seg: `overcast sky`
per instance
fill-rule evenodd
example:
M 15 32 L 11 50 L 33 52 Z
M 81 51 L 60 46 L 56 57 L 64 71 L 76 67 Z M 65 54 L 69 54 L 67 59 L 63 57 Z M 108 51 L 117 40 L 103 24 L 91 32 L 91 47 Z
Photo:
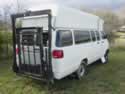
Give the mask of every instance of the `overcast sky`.
M 104 7 L 102 8 L 106 7 L 114 9 L 119 8 L 121 6 L 125 6 L 125 0 L 18 0 L 18 1 L 20 4 L 24 4 L 28 7 L 32 7 L 33 6 L 46 4 L 53 3 L 57 3 L 66 5 L 71 6 L 77 7 L 82 6 L 90 8 L 99 8 Z M 0 0 L 0 7 L 2 7 L 6 5 L 6 4 L 10 5 L 9 4 L 13 5 L 11 4 L 15 4 L 17 3 L 17 0 Z

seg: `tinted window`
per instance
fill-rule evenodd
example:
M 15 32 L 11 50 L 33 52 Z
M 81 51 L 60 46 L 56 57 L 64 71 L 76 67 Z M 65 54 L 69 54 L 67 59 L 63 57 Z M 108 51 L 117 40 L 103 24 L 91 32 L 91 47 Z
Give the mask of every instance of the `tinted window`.
M 96 37 L 94 31 L 91 31 L 91 36 L 93 41 L 96 41 Z
M 96 31 L 97 40 L 100 40 L 100 35 L 98 31 Z
M 58 47 L 69 46 L 73 44 L 72 36 L 72 32 L 70 31 L 59 31 L 57 32 L 56 43 L 57 48 Z
M 90 37 L 89 31 L 75 31 L 74 34 L 75 38 L 75 42 L 76 44 L 89 42 L 91 40 Z

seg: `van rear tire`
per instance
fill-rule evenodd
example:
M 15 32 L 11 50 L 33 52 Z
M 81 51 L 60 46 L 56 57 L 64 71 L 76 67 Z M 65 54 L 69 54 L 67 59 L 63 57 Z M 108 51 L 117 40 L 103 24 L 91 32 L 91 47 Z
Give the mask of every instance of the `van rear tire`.
M 75 71 L 76 77 L 79 81 L 80 80 L 82 79 L 86 72 L 86 63 L 87 62 L 83 61 L 82 62 L 76 72 Z

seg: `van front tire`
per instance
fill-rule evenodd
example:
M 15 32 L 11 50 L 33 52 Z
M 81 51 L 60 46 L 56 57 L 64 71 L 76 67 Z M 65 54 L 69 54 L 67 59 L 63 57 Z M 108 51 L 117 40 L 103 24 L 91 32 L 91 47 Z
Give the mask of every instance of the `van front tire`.
M 101 59 L 101 63 L 106 64 L 109 62 L 109 58 L 108 55 L 109 57 L 108 53 L 109 52 L 105 53 L 104 57 L 102 57 L 106 60 L 104 62 L 101 58 L 100 61 Z
M 108 56 L 108 52 L 104 55 L 105 61 L 104 63 L 107 64 L 109 60 Z
M 80 80 L 81 79 L 82 79 L 86 72 L 86 65 L 85 61 L 82 61 L 82 62 L 76 72 L 76 78 Z

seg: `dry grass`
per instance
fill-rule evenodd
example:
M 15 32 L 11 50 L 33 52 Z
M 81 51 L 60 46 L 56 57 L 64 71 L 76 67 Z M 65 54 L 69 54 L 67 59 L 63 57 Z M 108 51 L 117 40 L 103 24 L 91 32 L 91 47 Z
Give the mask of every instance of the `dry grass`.
M 45 84 L 40 81 L 38 81 L 26 78 L 20 77 L 16 75 L 12 72 L 11 68 L 12 60 L 0 61 L 0 94 L 125 94 L 125 54 L 125 49 L 121 49 L 120 47 L 119 49 L 113 48 L 115 49 L 111 49 L 110 55 L 110 59 L 108 64 L 104 64 L 96 63 L 88 67 L 88 73 L 83 79 L 79 81 L 75 79 L 67 78 L 63 79 L 59 81 L 56 81 L 55 85 L 51 87 L 49 87 Z

